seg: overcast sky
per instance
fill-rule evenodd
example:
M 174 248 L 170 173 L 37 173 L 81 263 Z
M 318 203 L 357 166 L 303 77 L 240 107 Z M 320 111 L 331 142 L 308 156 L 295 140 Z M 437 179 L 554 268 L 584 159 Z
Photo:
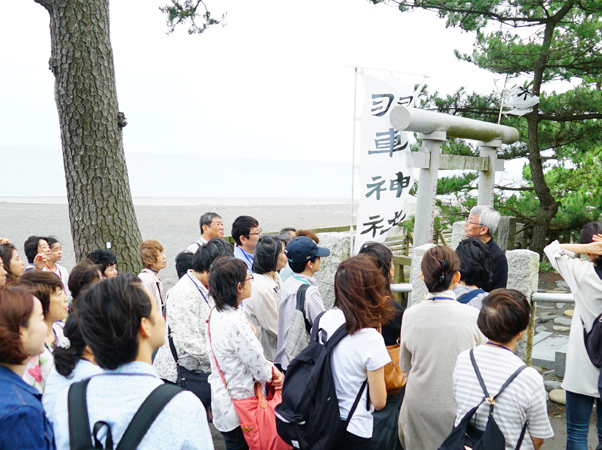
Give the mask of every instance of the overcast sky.
M 430 88 L 449 93 L 464 85 L 482 94 L 495 88 L 493 75 L 455 59 L 453 49 L 471 52 L 474 35 L 446 28 L 444 20 L 426 12 L 401 13 L 394 7 L 383 5 L 374 6 L 366 0 L 308 0 L 301 2 L 282 0 L 245 0 L 207 1 L 214 14 L 227 13 L 225 26 L 213 27 L 202 35 L 188 35 L 184 28 L 172 35 L 166 35 L 165 19 L 158 7 L 168 0 L 114 0 L 110 5 L 112 43 L 114 54 L 119 104 L 129 123 L 124 130 L 125 152 L 189 154 L 288 159 L 349 161 L 352 147 L 354 92 L 354 70 L 347 65 L 414 73 L 419 76 L 398 75 L 408 84 L 418 83 L 427 74 Z M 0 147 L 60 149 L 60 132 L 53 92 L 54 80 L 48 68 L 50 53 L 49 17 L 45 9 L 32 0 L 3 3 L 0 36 L 3 49 L 0 56 Z

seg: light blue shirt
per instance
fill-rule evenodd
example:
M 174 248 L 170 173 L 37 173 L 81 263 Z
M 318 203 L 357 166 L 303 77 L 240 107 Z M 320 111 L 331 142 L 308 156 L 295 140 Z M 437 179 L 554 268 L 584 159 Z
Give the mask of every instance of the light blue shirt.
M 84 359 L 79 360 L 69 377 L 65 377 L 58 373 L 55 365 L 51 370 L 46 383 L 42 401 L 48 418 L 52 422 L 54 422 L 54 413 L 57 398 L 61 392 L 72 384 L 86 379 L 103 372 L 103 369 Z
M 248 273 L 251 274 L 252 272 L 252 267 L 254 259 L 254 254 L 245 251 L 241 248 L 239 246 L 235 246 L 233 254 L 234 257 L 243 261 L 247 266 Z
M 151 392 L 162 383 L 152 365 L 142 362 L 132 362 L 123 365 L 114 371 L 107 371 L 103 374 L 92 377 L 87 390 L 87 402 L 91 433 L 96 422 L 103 421 L 110 425 L 115 446 L 120 441 L 126 429 L 139 407 Z M 213 443 L 207 422 L 206 412 L 201 402 L 192 392 L 184 391 L 175 396 L 165 407 L 157 417 L 140 443 L 138 450 L 168 449 L 173 450 L 213 450 Z M 63 390 L 57 400 L 54 418 L 57 450 L 70 450 L 68 410 L 67 403 L 68 390 Z M 99 435 L 101 442 L 105 444 L 106 435 L 104 426 Z

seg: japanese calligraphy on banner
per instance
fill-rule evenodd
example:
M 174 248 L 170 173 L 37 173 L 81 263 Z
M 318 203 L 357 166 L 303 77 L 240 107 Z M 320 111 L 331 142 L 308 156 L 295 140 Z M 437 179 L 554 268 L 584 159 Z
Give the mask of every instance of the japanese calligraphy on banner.
M 360 121 L 361 139 L 359 166 L 361 185 L 361 195 L 357 218 L 357 227 L 354 252 L 356 254 L 364 243 L 370 241 L 384 242 L 391 228 L 408 218 L 409 211 L 408 192 L 412 185 L 413 161 L 406 133 L 393 128 L 389 120 L 390 111 L 396 106 L 411 104 L 413 91 L 392 77 L 378 77 L 362 74 L 365 91 L 365 101 Z

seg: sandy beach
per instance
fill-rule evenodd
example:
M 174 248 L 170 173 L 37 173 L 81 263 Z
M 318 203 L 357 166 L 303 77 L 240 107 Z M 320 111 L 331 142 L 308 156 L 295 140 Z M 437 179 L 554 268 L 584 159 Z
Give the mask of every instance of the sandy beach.
M 199 238 L 199 216 L 205 212 L 214 211 L 221 215 L 224 221 L 226 235 L 230 234 L 231 224 L 238 215 L 249 215 L 256 218 L 265 232 L 278 232 L 282 227 L 313 228 L 349 225 L 351 215 L 350 202 L 343 199 L 238 199 L 135 198 L 134 202 L 138 220 L 143 239 L 157 239 L 164 245 L 169 265 L 159 274 L 166 288 L 173 286 L 177 280 L 174 259 L 177 254 Z M 60 263 L 70 270 L 76 262 L 72 243 L 67 204 L 65 198 L 30 198 L 0 197 L 0 237 L 9 238 L 16 246 L 24 259 L 23 243 L 29 235 L 44 235 L 56 237 L 63 245 L 63 259 Z

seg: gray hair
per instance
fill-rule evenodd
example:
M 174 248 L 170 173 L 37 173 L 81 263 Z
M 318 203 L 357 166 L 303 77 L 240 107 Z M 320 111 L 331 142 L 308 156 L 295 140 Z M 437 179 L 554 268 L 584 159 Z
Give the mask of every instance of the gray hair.
M 291 240 L 290 236 L 290 232 L 296 232 L 296 229 L 291 227 L 287 227 L 280 230 L 279 235 L 278 233 L 278 238 L 282 240 L 287 244 Z
M 496 232 L 501 216 L 501 214 L 488 205 L 479 205 L 472 208 L 469 215 L 474 216 L 479 216 L 479 224 L 488 228 L 488 235 L 491 236 Z
M 205 212 L 200 218 L 199 222 L 200 230 L 201 234 L 203 234 L 203 225 L 210 227 L 212 222 L 215 217 L 222 219 L 221 218 L 217 213 L 211 212 Z

